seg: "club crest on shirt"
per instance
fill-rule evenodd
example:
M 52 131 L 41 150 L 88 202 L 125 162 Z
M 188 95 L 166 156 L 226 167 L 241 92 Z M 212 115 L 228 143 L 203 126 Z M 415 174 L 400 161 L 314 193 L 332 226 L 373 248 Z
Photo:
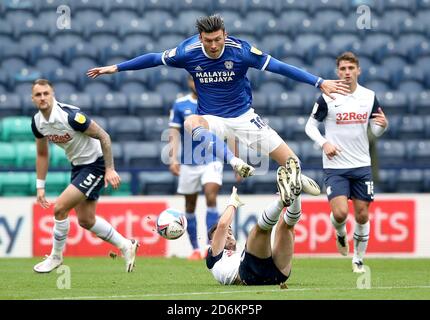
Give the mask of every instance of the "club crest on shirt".
M 86 118 L 83 114 L 79 113 L 76 113 L 74 120 L 78 123 L 83 124 L 85 123 L 86 119 Z
M 261 51 L 258 49 L 254 47 L 253 48 L 252 46 L 250 51 L 255 54 L 257 55 L 261 55 L 263 54 L 262 51 Z
M 233 67 L 233 62 L 231 61 L 225 61 L 224 64 L 226 68 L 226 69 L 231 70 Z

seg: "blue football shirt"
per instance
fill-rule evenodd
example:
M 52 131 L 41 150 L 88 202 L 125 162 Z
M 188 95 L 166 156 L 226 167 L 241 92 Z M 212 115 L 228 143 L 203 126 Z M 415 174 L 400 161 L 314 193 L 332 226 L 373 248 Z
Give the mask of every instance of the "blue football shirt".
M 270 60 L 271 56 L 264 53 L 252 46 L 247 42 L 230 36 L 226 38 L 224 49 L 218 58 L 213 59 L 206 53 L 198 35 L 196 35 L 185 40 L 175 48 L 163 52 L 162 57 L 163 64 L 174 67 L 186 69 L 193 77 L 198 96 L 197 114 L 202 115 L 208 114 L 226 118 L 238 117 L 250 109 L 252 102 L 251 86 L 246 74 L 249 67 L 265 70 Z

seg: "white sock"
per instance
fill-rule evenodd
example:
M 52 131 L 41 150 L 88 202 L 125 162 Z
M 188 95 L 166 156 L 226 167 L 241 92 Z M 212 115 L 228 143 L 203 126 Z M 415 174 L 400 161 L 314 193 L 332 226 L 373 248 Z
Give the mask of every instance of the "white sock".
M 284 220 L 288 226 L 294 226 L 300 220 L 301 214 L 301 195 L 297 195 L 299 196 L 294 196 L 292 197 L 293 201 L 291 205 L 289 206 L 284 214 Z
M 90 231 L 97 235 L 97 237 L 114 245 L 120 249 L 124 248 L 130 241 L 122 236 L 122 235 L 113 228 L 111 224 L 101 217 L 96 216 L 96 221 Z
M 361 261 L 362 263 L 367 247 L 369 238 L 370 224 L 368 220 L 365 224 L 362 224 L 356 223 L 353 237 L 354 241 L 354 251 L 353 262 L 357 262 Z
M 63 254 L 64 247 L 66 243 L 68 232 L 69 232 L 70 224 L 69 218 L 67 217 L 66 219 L 62 220 L 57 220 L 54 218 L 53 240 L 53 247 L 51 253 L 51 255 L 53 255 L 57 256 L 61 258 Z
M 274 225 L 276 225 L 277 222 L 280 214 L 284 207 L 283 203 L 281 199 L 278 199 L 267 206 L 259 217 L 257 223 L 260 228 L 264 230 L 268 230 L 272 229 Z
M 332 224 L 336 230 L 337 235 L 341 237 L 342 237 L 346 236 L 346 225 L 347 219 L 340 223 L 336 221 L 332 212 L 331 211 L 330 218 Z

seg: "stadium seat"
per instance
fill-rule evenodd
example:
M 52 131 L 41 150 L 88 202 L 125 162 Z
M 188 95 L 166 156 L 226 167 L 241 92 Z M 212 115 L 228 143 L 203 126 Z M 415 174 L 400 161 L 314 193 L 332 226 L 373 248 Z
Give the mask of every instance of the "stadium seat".
M 424 192 L 424 178 L 424 174 L 423 170 L 417 169 L 402 169 L 396 174 L 398 174 L 396 186 L 396 192 L 405 193 L 409 193 Z
M 109 15 L 111 22 L 113 19 L 113 14 L 119 13 L 123 14 L 125 13 L 130 14 L 131 18 L 135 15 L 141 16 L 143 6 L 141 5 L 143 1 L 135 0 L 115 0 L 113 1 L 108 1 L 106 4 L 106 12 L 110 14 L 110 17 Z M 125 16 L 124 15 L 124 20 L 119 20 L 122 22 L 126 22 Z
M 73 12 L 76 12 L 76 14 L 80 14 L 84 12 L 90 14 L 96 13 L 100 13 L 104 14 L 106 11 L 106 1 L 102 0 L 90 0 L 92 1 L 84 0 L 75 0 L 77 1 L 73 1 Z
M 309 34 L 301 35 L 301 36 L 297 38 L 294 44 L 295 49 L 303 55 L 304 61 L 305 61 L 309 64 L 311 64 L 313 60 L 316 56 L 318 52 L 318 46 L 319 44 L 324 42 L 325 41 L 324 37 L 320 36 L 321 35 L 314 34 Z
M 358 36 L 351 34 L 348 33 L 344 34 L 333 34 L 330 39 L 329 43 L 322 43 L 326 46 L 319 46 L 318 57 L 325 56 L 329 56 L 332 60 L 331 65 L 335 66 L 335 60 L 338 55 L 346 51 L 354 51 L 354 47 L 359 44 L 360 40 Z
M 367 70 L 367 77 L 368 81 L 378 81 L 383 82 L 393 87 L 391 71 L 383 67 L 375 64 Z
M 86 94 L 92 95 L 96 92 L 97 94 L 104 95 L 111 93 L 112 93 L 111 87 L 105 83 L 103 82 L 97 81 L 97 79 L 95 80 L 91 80 L 84 85 L 83 89 Z M 86 75 L 81 76 L 86 78 Z
M 168 114 L 168 112 L 177 98 L 180 96 L 183 90 L 183 87 L 179 86 L 179 85 L 172 82 L 162 82 L 155 87 L 155 92 L 161 96 L 163 97 L 163 103 L 164 109 L 163 114 Z
M 90 116 L 91 119 L 95 122 L 109 134 L 110 130 L 109 123 L 108 124 L 108 119 L 104 117 L 100 116 Z
M 92 44 L 88 42 L 84 42 L 80 41 L 80 42 L 75 43 L 70 46 L 66 47 L 64 53 L 64 60 L 67 65 L 69 65 L 74 59 L 81 58 L 88 58 L 92 60 L 93 61 L 97 61 L 99 58 L 100 53 L 99 52 L 99 48 L 93 44 Z
M 375 186 L 383 192 L 395 192 L 397 184 L 397 182 L 398 170 L 390 169 L 380 169 L 379 172 L 379 180 L 377 184 Z
M 128 105 L 128 101 L 127 96 L 121 93 L 117 93 L 113 94 L 109 93 L 104 95 L 95 95 L 94 100 L 94 104 L 98 106 L 100 115 L 105 117 L 122 116 L 129 114 Z
M 286 130 L 286 126 L 285 121 L 283 118 L 276 116 L 266 116 L 262 117 L 262 119 L 265 123 L 278 133 L 284 140 L 287 138 Z
M 380 104 L 384 108 L 386 115 L 395 114 L 402 114 L 407 113 L 409 107 L 408 104 L 408 99 L 407 95 L 402 92 L 390 91 L 386 92 L 376 92 L 377 97 Z
M 352 12 L 347 16 L 341 17 L 338 19 L 334 21 L 334 22 L 330 27 L 330 29 L 333 35 L 343 35 L 341 34 L 348 35 L 357 36 L 361 38 L 362 40 L 366 35 L 367 37 L 366 29 L 358 29 L 357 26 L 357 17 L 358 17 L 356 12 Z
M 303 141 L 301 144 L 300 148 L 301 152 L 301 158 L 304 163 L 309 166 L 315 166 L 322 167 L 322 151 L 320 147 L 315 143 L 312 141 Z
M 70 183 L 70 178 L 71 176 L 70 172 L 48 172 L 46 179 L 45 190 L 47 196 L 59 196 Z
M 270 113 L 271 109 L 269 97 L 270 95 L 263 91 L 257 91 L 252 93 L 252 108 L 254 108 L 256 113 L 261 114 L 265 114 Z
M 124 156 L 125 164 L 130 167 L 135 168 L 156 168 L 161 166 L 160 155 L 160 147 L 158 142 L 126 142 L 124 145 Z
M 16 166 L 19 168 L 33 168 L 35 167 L 36 159 L 36 143 L 34 142 L 18 142 L 14 144 L 16 152 Z
M 380 161 L 382 163 L 386 166 L 395 165 L 401 165 L 405 163 L 407 156 L 405 142 L 399 141 L 378 140 L 377 145 L 377 150 Z
M 214 0 L 213 2 L 212 0 L 213 10 L 214 12 L 218 12 L 227 11 L 238 13 L 241 15 L 245 15 L 245 0 L 227 1 L 229 0 Z
M 111 136 L 113 141 L 117 142 L 124 141 L 129 141 L 138 140 L 142 139 L 143 135 L 143 127 L 142 120 L 136 117 L 132 116 L 115 116 L 108 119 L 108 125 L 110 129 L 109 132 Z
M 163 106 L 163 100 L 161 95 L 156 93 L 137 93 L 130 95 L 129 99 L 130 101 L 130 109 L 132 114 L 140 117 L 142 116 L 161 115 L 165 113 Z
M 31 129 L 31 118 L 27 117 L 20 116 L 18 117 L 7 117 L 0 120 L 1 125 L 0 126 L 2 128 L 0 136 L 2 141 L 9 141 L 7 142 L 16 141 L 34 141 L 34 136 Z
M 229 32 L 235 37 L 248 40 L 249 43 L 249 37 L 260 36 L 256 34 L 256 31 L 253 25 L 248 22 L 249 21 L 244 18 L 240 20 L 235 20 L 228 28 Z
M 284 124 L 286 128 L 285 131 L 287 132 L 287 136 L 289 139 L 296 140 L 304 140 L 309 139 L 306 134 L 305 131 L 305 126 L 308 120 L 309 115 L 301 116 L 294 116 L 290 115 L 284 118 Z
M 186 84 L 187 73 L 182 70 L 177 69 L 163 66 L 163 67 L 155 69 L 151 74 L 152 87 L 155 87 L 163 83 L 173 83 L 179 86 L 180 88 L 187 89 Z
M 170 10 L 173 8 L 171 7 L 164 10 L 157 6 L 155 10 L 148 11 L 146 7 L 145 6 L 144 12 L 142 18 L 143 20 L 148 22 L 149 24 L 153 26 L 153 34 L 154 40 L 157 34 L 159 34 L 158 27 L 161 21 L 173 20 L 173 16 Z M 159 3 L 163 1 L 172 1 L 170 0 L 158 0 Z M 150 1 L 147 2 L 150 3 Z
M 263 81 L 259 88 L 259 92 L 263 92 L 274 95 L 280 95 L 285 92 L 287 91 L 284 85 L 278 82 L 272 82 L 274 81 L 267 82 L 269 81 Z
M 425 169 L 424 172 L 424 189 L 427 193 L 429 189 L 430 191 L 430 169 Z
M 247 179 L 240 182 L 238 182 L 236 177 L 233 171 L 228 168 L 231 166 L 224 166 L 224 168 L 222 180 L 222 185 L 219 191 L 219 194 L 231 194 L 232 188 L 233 186 L 237 187 L 239 195 L 240 194 L 242 194 L 252 192 L 252 190 L 249 190 L 249 180 Z
M 119 27 L 118 32 L 118 36 L 125 41 L 123 48 L 126 48 L 132 46 L 136 48 L 146 42 L 143 41 L 137 42 L 131 40 L 137 40 L 130 37 L 145 37 L 147 39 L 152 41 L 153 27 L 149 22 L 143 19 L 135 19 L 133 18 L 126 21 L 123 21 Z M 148 42 L 150 41 L 145 41 Z
M 34 183 L 34 179 L 31 179 L 31 175 L 26 172 L 0 172 L 0 189 L 1 195 L 5 197 L 8 196 L 12 197 L 13 196 L 28 196 L 33 195 L 32 190 L 32 184 Z
M 115 166 L 118 170 L 118 168 L 123 168 L 124 166 L 124 158 L 123 147 L 121 142 L 115 142 L 115 140 L 112 144 L 112 150 L 114 161 Z
M 175 187 L 176 183 L 175 182 L 175 178 L 170 172 L 166 171 L 159 172 L 140 172 L 138 176 L 139 180 L 139 194 L 150 195 L 171 195 L 176 193 Z
M 71 168 L 71 164 L 66 155 L 65 150 L 58 146 L 54 144 L 50 144 L 50 165 L 51 165 L 53 169 L 69 169 Z
M 399 128 L 398 127 L 399 138 L 403 140 L 416 139 L 425 139 L 425 124 L 423 116 L 415 116 L 405 115 L 400 117 Z
M 382 81 L 376 81 L 378 80 L 372 81 L 366 80 L 368 81 L 363 81 L 362 84 L 366 87 L 374 91 L 378 94 L 378 100 L 381 95 L 381 93 L 391 91 L 391 87 L 386 83 Z
M 0 142 L 0 167 L 4 168 L 15 167 L 16 160 L 16 151 L 12 143 L 4 142 Z
M 309 31 L 312 30 L 316 33 L 321 34 L 327 37 L 332 36 L 333 23 L 344 17 L 344 15 L 341 11 L 335 10 L 330 10 L 328 6 L 323 10 L 319 7 L 316 12 L 314 17 L 310 20 L 314 22 L 313 28 L 308 28 Z M 317 3 L 321 1 L 325 1 L 326 4 L 330 3 L 325 0 L 319 0 L 315 2 Z M 345 4 L 345 1 L 341 0 L 336 1 L 341 1 Z M 321 28 L 318 30 L 318 26 Z
M 0 119 L 2 119 L 6 117 L 15 116 L 20 116 L 22 111 L 21 106 L 21 102 L 20 98 L 18 94 L 10 94 L 4 93 L 6 94 L 0 94 Z
M 263 174 L 255 175 L 250 179 L 246 181 L 248 185 L 248 191 L 253 194 L 274 194 L 277 192 L 276 177 L 276 171 L 271 170 Z M 228 193 L 231 192 L 231 188 L 226 190 Z
M 416 140 L 414 141 L 408 141 L 408 152 L 410 159 L 414 161 L 413 163 L 417 165 L 428 165 L 430 162 L 430 141 L 428 140 Z
M 163 117 L 152 116 L 148 116 L 140 120 L 143 121 L 143 127 L 145 140 L 160 141 L 167 141 L 168 139 L 169 118 L 165 116 Z
M 356 48 L 356 54 L 360 57 L 364 56 L 377 62 L 381 62 L 381 60 L 384 56 L 385 49 L 388 43 L 393 43 L 393 37 L 389 35 L 380 33 L 377 33 L 366 36 L 360 46 Z
M 164 37 L 166 35 L 177 35 L 183 38 L 173 46 L 177 45 L 185 39 L 193 35 L 197 34 L 197 30 L 195 26 L 196 20 L 201 17 L 206 16 L 205 11 L 197 10 L 189 10 L 187 11 L 177 11 L 180 13 L 175 17 L 177 19 L 167 20 L 160 24 L 157 29 L 160 34 Z
M 272 111 L 271 114 L 276 115 L 282 116 L 289 115 L 295 115 L 304 113 L 304 102 L 300 94 L 293 92 L 284 92 L 280 94 L 270 94 L 270 98 L 272 107 Z
M 91 117 L 95 116 L 96 115 L 98 111 L 95 105 L 93 107 L 93 102 L 92 95 L 87 94 L 83 93 L 71 93 L 73 94 L 69 94 L 57 95 L 57 97 L 58 101 L 63 103 L 68 104 L 75 106 L 79 108 L 85 113 Z

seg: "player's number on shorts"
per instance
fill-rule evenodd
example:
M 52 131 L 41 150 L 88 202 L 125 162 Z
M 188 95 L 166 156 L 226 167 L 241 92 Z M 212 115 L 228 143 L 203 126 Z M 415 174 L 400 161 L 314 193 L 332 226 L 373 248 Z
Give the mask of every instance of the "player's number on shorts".
M 251 123 L 257 126 L 258 129 L 262 129 L 262 128 L 267 125 L 261 120 L 262 119 L 259 116 L 255 117 L 256 118 L 250 120 Z
M 374 192 L 374 188 L 373 181 L 366 181 L 365 183 L 367 186 L 367 194 L 373 196 Z
M 83 182 L 84 185 L 83 186 L 81 182 L 80 185 L 80 186 L 86 188 L 92 185 L 93 182 L 96 177 L 95 175 L 91 174 L 89 174 Z

